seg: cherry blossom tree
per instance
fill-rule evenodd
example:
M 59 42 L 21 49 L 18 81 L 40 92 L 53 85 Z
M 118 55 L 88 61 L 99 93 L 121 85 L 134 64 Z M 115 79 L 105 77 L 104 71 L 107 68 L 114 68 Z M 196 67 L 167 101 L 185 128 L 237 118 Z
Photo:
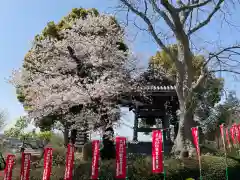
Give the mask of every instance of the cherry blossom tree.
M 105 15 L 99 15 L 89 14 L 84 18 L 77 19 L 70 21 L 71 28 L 68 28 L 58 31 L 58 38 L 51 36 L 44 38 L 36 38 L 31 49 L 25 58 L 23 66 L 20 70 L 15 71 L 11 81 L 14 85 L 23 95 L 24 99 L 23 103 L 27 110 L 29 117 L 39 124 L 41 119 L 48 117 L 52 117 L 56 119 L 66 126 L 70 126 L 80 130 L 87 121 L 88 128 L 93 129 L 106 126 L 110 123 L 114 122 L 119 119 L 120 114 L 120 110 L 116 102 L 118 98 L 122 93 L 129 92 L 131 88 L 132 82 L 130 77 L 134 67 L 134 59 L 127 48 L 123 48 L 124 36 L 124 31 L 113 17 Z

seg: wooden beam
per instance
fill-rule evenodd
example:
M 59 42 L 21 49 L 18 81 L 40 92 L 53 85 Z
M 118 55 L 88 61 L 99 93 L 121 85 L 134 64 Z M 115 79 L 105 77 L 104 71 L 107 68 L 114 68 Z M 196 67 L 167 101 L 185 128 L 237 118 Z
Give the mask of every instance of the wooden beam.
M 137 131 L 138 132 L 152 132 L 154 130 L 161 130 L 161 128 L 148 128 L 140 127 L 142 128 L 138 128 Z
M 145 92 L 146 96 L 157 96 L 161 97 L 172 96 L 177 96 L 176 92 L 174 91 L 148 91 L 150 92 Z M 141 96 L 139 93 L 135 92 L 134 93 L 133 91 L 132 96 Z
M 163 108 L 164 110 L 164 104 L 144 104 L 146 105 L 138 106 L 138 107 L 140 111 L 143 110 L 147 110 L 145 109 L 152 111 L 150 110 L 157 111 L 162 111 Z
M 140 118 L 157 117 L 155 118 L 163 117 L 165 114 L 165 112 L 161 111 L 140 111 L 137 113 L 137 117 Z

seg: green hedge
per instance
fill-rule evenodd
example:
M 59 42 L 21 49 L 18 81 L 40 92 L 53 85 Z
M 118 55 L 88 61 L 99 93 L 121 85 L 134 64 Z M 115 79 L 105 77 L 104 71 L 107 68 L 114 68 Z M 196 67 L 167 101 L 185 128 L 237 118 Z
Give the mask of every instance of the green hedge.
M 199 168 L 197 159 L 187 159 L 183 161 L 178 160 L 174 159 L 170 159 L 165 161 L 165 165 L 167 180 L 184 180 L 190 177 L 197 179 L 199 178 Z M 225 180 L 225 169 L 224 158 L 220 157 L 210 156 L 202 156 L 203 180 Z M 129 179 L 146 180 L 152 180 L 161 179 L 162 175 L 153 175 L 151 172 L 151 158 L 139 158 L 129 163 L 128 168 L 128 173 Z M 111 161 L 105 161 L 101 167 L 101 178 L 105 180 L 109 179 L 110 180 L 114 178 L 115 172 L 115 163 Z M 228 160 L 229 168 L 229 180 L 235 180 L 239 179 L 240 175 L 240 164 L 237 162 L 232 160 Z M 75 176 L 76 176 L 76 180 L 79 179 L 88 179 L 90 175 L 89 169 L 91 168 L 91 163 L 86 163 L 82 164 L 77 168 Z
M 183 161 L 178 160 L 174 159 L 170 159 L 165 161 L 165 165 L 167 180 L 184 180 L 190 177 L 197 179 L 199 178 L 198 159 L 187 159 Z M 161 175 L 153 175 L 151 172 L 151 158 L 140 158 L 140 157 L 134 160 L 130 160 L 128 163 L 128 173 L 129 179 L 144 180 L 157 180 L 161 179 Z M 203 180 L 225 180 L 225 165 L 223 157 L 209 156 L 202 156 Z M 91 162 L 86 162 L 78 165 L 74 171 L 74 176 L 73 180 L 90 180 Z M 102 180 L 110 180 L 114 179 L 115 173 L 115 161 L 105 161 L 101 163 L 100 173 Z M 240 176 L 240 164 L 236 161 L 228 159 L 229 169 L 229 180 L 238 180 Z M 65 166 L 53 167 L 51 180 L 63 180 Z M 31 171 L 31 180 L 41 180 L 43 168 L 39 168 Z M 14 179 L 18 180 L 17 174 L 15 170 L 14 174 L 15 178 Z

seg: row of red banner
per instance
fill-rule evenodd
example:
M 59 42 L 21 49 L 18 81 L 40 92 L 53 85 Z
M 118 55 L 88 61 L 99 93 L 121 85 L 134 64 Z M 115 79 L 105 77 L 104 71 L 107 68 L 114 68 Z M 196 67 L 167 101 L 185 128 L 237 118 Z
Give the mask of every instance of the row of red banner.
M 125 137 L 116 137 L 116 179 L 125 179 L 127 176 L 127 142 Z M 91 179 L 98 179 L 99 177 L 99 169 L 100 151 L 100 141 L 98 140 L 94 140 L 92 143 L 92 155 L 93 153 L 92 164 Z
M 224 124 L 220 125 L 220 129 L 221 135 L 224 139 L 224 145 L 226 140 L 227 143 L 229 148 L 231 147 L 231 144 L 236 145 L 236 144 L 240 144 L 240 124 L 238 124 L 234 123 L 230 128 L 230 132 L 230 136 L 229 137 L 229 129 L 227 128 L 224 129 Z M 230 141 L 230 137 L 231 136 L 231 139 Z
M 163 173 L 164 169 L 163 158 L 164 158 L 163 151 L 163 135 L 161 130 L 155 130 L 152 134 L 152 173 Z M 125 179 L 127 176 L 127 139 L 124 137 L 116 137 L 116 179 Z M 100 157 L 100 141 L 95 139 L 92 143 L 92 156 L 93 154 L 92 160 L 91 179 L 99 179 Z M 66 158 L 66 163 L 64 180 L 72 180 L 73 173 L 74 159 L 74 149 L 75 151 L 74 145 L 68 143 Z M 53 148 L 45 148 L 44 157 L 44 168 L 42 180 L 50 180 L 51 175 L 52 163 L 52 158 Z M 23 180 L 30 180 L 30 170 L 31 154 L 27 153 L 22 153 L 22 161 L 20 179 Z M 7 165 L 4 172 L 4 180 L 12 180 L 12 172 L 14 164 L 15 156 L 13 155 L 8 155 L 6 162 Z M 192 128 L 192 134 L 195 145 L 197 149 L 198 155 L 200 155 L 200 151 L 198 141 L 198 128 Z
M 51 148 L 45 148 L 44 155 L 44 168 L 42 180 L 50 180 L 52 164 L 52 155 L 53 149 Z M 69 143 L 67 151 L 67 156 L 65 172 L 65 176 L 64 180 L 72 180 L 72 176 L 74 157 L 74 147 L 71 143 L 70 145 Z M 22 153 L 22 161 L 20 175 L 20 180 L 30 180 L 30 172 L 31 154 L 29 153 Z M 12 180 L 12 172 L 15 161 L 15 155 L 8 154 L 10 155 L 7 156 L 6 165 L 7 163 L 6 167 L 4 171 L 4 180 Z
M 116 137 L 116 179 L 125 179 L 127 176 L 127 141 L 125 137 Z M 153 161 L 152 162 L 152 169 L 153 173 L 163 173 L 163 139 L 161 131 L 153 131 L 153 136 L 152 157 Z M 99 179 L 99 171 L 100 149 L 100 141 L 95 139 L 92 143 L 92 149 L 93 153 L 92 164 L 91 179 Z M 64 180 L 72 180 L 74 160 L 74 149 L 75 151 L 74 145 L 68 143 L 66 158 L 66 163 Z M 44 157 L 44 167 L 42 180 L 50 180 L 51 175 L 52 163 L 52 158 L 53 148 L 45 148 Z M 20 175 L 20 180 L 30 180 L 30 173 L 31 153 L 22 153 L 22 161 Z M 8 154 L 6 162 L 7 165 L 4 172 L 4 180 L 12 180 L 12 175 L 13 167 L 15 163 L 15 155 Z
M 30 180 L 30 172 L 31 158 L 31 154 L 29 153 L 22 153 L 22 160 L 20 174 L 20 180 Z M 52 163 L 52 148 L 46 148 L 44 154 L 44 165 L 43 180 L 50 180 L 51 171 Z M 9 154 L 8 156 L 7 154 L 6 167 L 4 171 L 4 180 L 12 180 L 12 175 L 13 167 L 15 163 L 15 155 Z

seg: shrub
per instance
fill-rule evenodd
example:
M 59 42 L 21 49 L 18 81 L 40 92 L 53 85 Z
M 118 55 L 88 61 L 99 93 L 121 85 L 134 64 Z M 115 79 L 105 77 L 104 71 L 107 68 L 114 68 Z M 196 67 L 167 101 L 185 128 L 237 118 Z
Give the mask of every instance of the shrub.
M 65 166 L 54 166 L 54 168 L 52 168 L 51 179 L 52 180 L 64 180 L 64 178 Z M 36 169 L 32 171 L 31 170 L 30 180 L 42 180 L 43 168 L 39 168 L 37 169 Z
M 53 166 L 58 166 L 65 165 L 66 159 L 65 161 L 66 155 L 66 148 L 62 147 L 58 147 L 60 148 L 55 148 L 53 151 Z
M 167 180 L 184 180 L 191 177 L 197 179 L 199 178 L 199 168 L 197 159 L 187 159 L 182 161 L 175 159 L 169 159 L 165 161 L 165 165 Z M 203 180 L 225 180 L 225 167 L 224 158 L 220 157 L 210 156 L 202 156 L 202 166 Z M 129 179 L 150 180 L 161 179 L 163 175 L 155 175 L 151 173 L 151 157 L 145 158 L 141 157 L 134 160 L 128 162 L 128 173 Z M 115 161 L 104 161 L 101 165 L 100 172 L 102 180 L 103 179 L 109 180 L 114 179 L 115 173 Z M 80 180 L 89 179 L 90 175 L 91 163 L 87 162 L 82 164 L 77 168 L 74 180 Z M 228 159 L 229 169 L 229 179 L 233 180 L 237 180 L 239 175 L 238 171 L 240 170 L 240 164 L 236 161 Z
M 195 179 L 199 179 L 199 170 L 198 161 L 195 157 L 195 159 L 186 159 L 183 161 L 175 159 L 169 159 L 165 160 L 165 165 L 167 180 L 184 180 L 191 177 Z M 151 180 L 162 179 L 162 175 L 153 175 L 151 172 L 151 157 L 134 157 L 134 159 L 128 161 L 128 176 L 130 180 Z M 223 157 L 211 156 L 202 156 L 202 168 L 203 180 L 225 180 L 225 160 Z M 75 167 L 73 180 L 89 180 L 91 171 L 91 161 L 87 162 L 83 162 Z M 100 172 L 101 178 L 99 179 L 109 180 L 113 180 L 115 176 L 115 160 L 110 160 L 101 162 Z M 236 161 L 228 159 L 229 169 L 229 180 L 238 180 L 239 176 L 240 164 Z M 64 176 L 65 166 L 61 165 L 52 167 L 52 173 L 51 180 L 62 180 Z M 31 180 L 41 180 L 42 176 L 43 168 L 39 168 L 31 171 Z M 13 180 L 18 180 L 19 176 L 18 171 L 17 175 L 15 169 Z
M 52 171 L 51 180 L 64 180 L 64 173 L 65 167 L 63 166 L 58 166 L 60 167 L 53 166 Z M 42 180 L 43 171 L 43 167 L 35 169 L 33 169 L 31 170 L 30 175 L 30 180 Z M 15 167 L 13 173 L 12 180 L 20 180 L 20 166 L 16 166 L 18 167 Z

